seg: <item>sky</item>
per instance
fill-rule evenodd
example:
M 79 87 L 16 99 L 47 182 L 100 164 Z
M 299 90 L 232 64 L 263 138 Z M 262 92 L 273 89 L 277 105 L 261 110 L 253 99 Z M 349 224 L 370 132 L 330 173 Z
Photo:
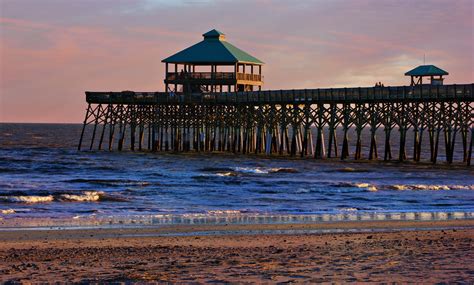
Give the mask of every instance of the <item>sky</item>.
M 444 83 L 474 83 L 474 0 L 350 0 L 281 1 L 263 0 L 174 0 L 0 0 L 0 122 L 77 123 L 82 122 L 86 107 L 84 91 L 163 91 L 164 65 L 161 60 L 203 39 L 202 34 L 214 28 L 224 32 L 228 41 L 265 62 L 263 69 L 265 80 L 264 89 L 289 89 L 333 87 L 371 86 L 380 81 L 386 85 L 408 85 L 410 80 L 403 74 L 426 61 L 450 72 Z

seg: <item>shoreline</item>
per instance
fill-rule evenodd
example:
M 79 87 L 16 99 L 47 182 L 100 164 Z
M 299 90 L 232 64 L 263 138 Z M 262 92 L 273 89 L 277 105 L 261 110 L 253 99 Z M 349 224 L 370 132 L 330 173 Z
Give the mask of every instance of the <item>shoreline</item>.
M 271 225 L 282 224 L 291 225 L 306 224 L 353 223 L 369 222 L 373 223 L 396 222 L 439 222 L 469 220 L 474 220 L 474 212 L 470 211 L 438 212 L 368 212 L 348 211 L 337 213 L 303 214 L 279 214 L 257 213 L 243 213 L 231 209 L 230 211 L 218 211 L 206 213 L 182 214 L 125 215 L 111 216 L 106 215 L 100 216 L 93 215 L 89 216 L 59 217 L 52 218 L 48 217 L 0 217 L 0 231 L 11 229 L 33 229 L 68 228 L 130 228 L 176 226 L 193 226 L 246 225 Z
M 152 281 L 167 282 L 255 282 L 259 283 L 290 282 L 382 282 L 386 281 L 407 282 L 474 282 L 474 270 L 472 245 L 474 241 L 474 220 L 455 220 L 451 221 L 410 222 L 402 221 L 366 222 L 347 222 L 315 224 L 229 225 L 172 226 L 131 228 L 109 228 L 54 230 L 32 230 L 0 231 L 0 282 L 12 281 L 25 282 L 148 282 Z M 371 232 L 359 232 L 315 233 L 308 230 L 371 229 Z M 257 232 L 268 229 L 269 233 Z M 288 229 L 289 233 L 277 232 Z
M 408 221 L 391 220 L 379 221 L 343 221 L 311 223 L 282 223 L 260 224 L 205 224 L 187 225 L 183 224 L 151 225 L 130 224 L 126 225 L 98 225 L 76 226 L 55 226 L 33 227 L 0 227 L 0 241 L 6 242 L 16 239 L 18 235 L 22 235 L 33 240 L 48 237 L 55 239 L 64 238 L 86 238 L 91 232 L 96 237 L 105 236 L 124 237 L 157 236 L 209 236 L 275 234 L 320 234 L 329 233 L 333 234 L 344 233 L 396 232 L 401 231 L 418 231 L 429 230 L 474 229 L 474 219 L 454 219 L 456 220 Z

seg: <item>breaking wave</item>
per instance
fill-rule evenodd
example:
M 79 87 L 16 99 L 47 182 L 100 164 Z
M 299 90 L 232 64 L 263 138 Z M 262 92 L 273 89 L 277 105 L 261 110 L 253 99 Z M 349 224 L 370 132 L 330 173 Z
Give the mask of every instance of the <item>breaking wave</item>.
M 242 212 L 238 210 L 211 210 L 207 211 L 207 214 L 212 215 L 238 215 L 242 214 Z
M 27 204 L 36 203 L 45 203 L 54 201 L 54 197 L 51 195 L 47 195 L 49 196 L 0 196 L 0 201 L 8 202 L 13 203 L 29 203 Z
M 236 167 L 232 169 L 237 172 L 243 173 L 256 174 L 261 174 L 280 173 L 298 173 L 298 170 L 297 170 L 293 168 L 274 168 L 254 167 Z
M 205 172 L 211 172 L 207 173 L 197 176 L 192 177 L 196 179 L 201 179 L 206 177 L 208 178 L 213 176 L 222 177 L 237 177 L 249 175 L 257 175 L 279 173 L 298 173 L 298 170 L 291 168 L 276 168 L 254 167 L 235 167 L 231 168 L 208 167 L 200 169 L 200 171 Z
M 62 194 L 58 197 L 60 200 L 71 201 L 85 202 L 94 201 L 99 201 L 100 199 L 104 194 L 103 192 L 90 191 L 86 191 L 79 195 L 75 194 Z
M 415 184 L 411 185 L 399 184 L 394 184 L 396 185 L 391 185 L 387 187 L 388 189 L 395 190 L 447 190 L 474 190 L 474 185 L 435 185 Z
M 86 202 L 109 201 L 126 201 L 124 198 L 107 195 L 103 192 L 99 191 L 83 191 L 85 192 L 73 193 L 58 193 L 47 195 L 39 196 L 41 195 L 6 195 L 0 196 L 0 202 L 32 204 L 37 203 L 64 202 Z
M 0 209 L 0 213 L 4 215 L 10 214 L 14 214 L 17 212 L 13 209 L 2 209 L 1 211 Z
M 382 185 L 378 185 L 367 183 L 355 183 L 342 182 L 333 186 L 342 187 L 350 187 L 361 188 L 373 192 L 380 190 L 388 190 L 407 191 L 405 190 L 412 191 L 416 191 L 429 190 L 433 191 L 450 190 L 474 190 L 474 185 L 453 185 L 419 184 L 402 184 Z

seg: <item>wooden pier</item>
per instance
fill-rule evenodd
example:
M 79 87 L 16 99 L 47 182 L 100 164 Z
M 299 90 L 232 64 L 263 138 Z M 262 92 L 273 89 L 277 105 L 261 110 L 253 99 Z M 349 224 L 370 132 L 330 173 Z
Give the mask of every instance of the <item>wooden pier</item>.
M 378 160 L 380 155 L 383 160 L 427 160 L 437 163 L 439 150 L 444 149 L 445 162 L 452 164 L 456 156 L 469 166 L 471 161 L 474 131 L 473 116 L 474 84 L 452 85 L 443 85 L 444 77 L 449 73 L 433 65 L 422 65 L 404 74 L 411 77 L 411 86 L 385 87 L 380 82 L 374 87 L 262 91 L 263 79 L 262 70 L 263 62 L 229 43 L 223 33 L 214 29 L 202 35 L 204 40 L 164 59 L 165 69 L 164 83 L 166 92 L 85 92 L 88 105 L 78 148 L 81 150 L 85 135 L 90 135 L 89 149 L 147 150 L 155 152 L 230 152 L 234 153 L 310 157 L 318 159 L 333 157 Z M 457 156 L 456 149 L 461 149 L 462 154 Z
M 87 109 L 78 149 L 115 149 L 146 150 L 156 152 L 229 152 L 243 154 L 251 154 L 310 157 L 318 159 L 339 157 L 340 159 L 405 160 L 437 162 L 441 142 L 443 146 L 445 161 L 449 164 L 453 163 L 456 147 L 461 153 L 460 161 L 470 166 L 474 136 L 474 84 L 456 85 L 422 85 L 391 87 L 343 88 L 203 93 L 177 92 L 86 92 Z M 368 146 L 367 151 L 363 151 L 364 142 Z M 83 145 L 87 136 L 87 146 Z M 430 150 L 424 152 L 423 146 Z

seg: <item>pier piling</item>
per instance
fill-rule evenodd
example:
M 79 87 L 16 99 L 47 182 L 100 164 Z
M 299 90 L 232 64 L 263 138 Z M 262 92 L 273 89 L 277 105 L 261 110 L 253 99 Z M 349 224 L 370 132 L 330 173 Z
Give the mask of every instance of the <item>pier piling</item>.
M 204 94 L 174 94 L 155 92 L 86 92 L 88 104 L 78 146 L 79 151 L 85 138 L 90 137 L 90 149 L 94 149 L 97 130 L 99 127 L 99 142 L 97 148 L 102 149 L 105 133 L 108 129 L 108 149 L 112 150 L 114 146 L 119 150 L 142 150 L 170 152 L 230 152 L 238 154 L 274 155 L 321 159 L 339 157 L 344 161 L 354 148 L 353 159 L 358 160 L 363 159 L 364 140 L 368 142 L 368 160 L 378 160 L 378 133 L 382 131 L 384 142 L 383 160 L 392 161 L 392 144 L 398 138 L 398 161 L 407 161 L 407 149 L 411 147 L 412 161 L 429 161 L 437 164 L 440 147 L 444 148 L 444 161 L 449 164 L 458 161 L 470 166 L 472 154 L 473 134 L 473 84 L 462 85 L 424 86 L 291 90 L 231 92 Z M 428 132 L 428 141 L 425 146 L 423 138 L 424 132 Z M 429 148 L 429 156 L 423 157 L 423 148 Z M 118 141 L 113 140 L 117 129 Z

